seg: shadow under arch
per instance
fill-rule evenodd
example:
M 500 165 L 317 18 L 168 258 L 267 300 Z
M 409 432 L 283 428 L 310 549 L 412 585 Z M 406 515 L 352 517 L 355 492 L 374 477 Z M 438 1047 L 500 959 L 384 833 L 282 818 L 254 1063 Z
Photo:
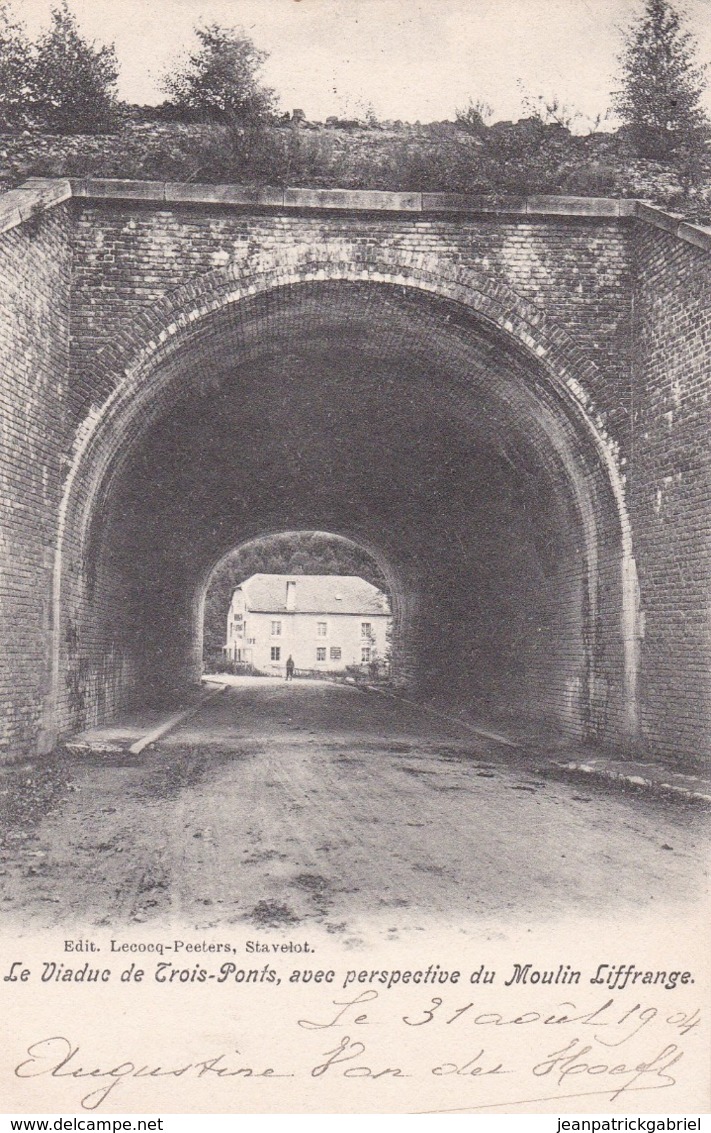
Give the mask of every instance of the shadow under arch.
M 616 452 L 595 412 L 580 376 L 595 369 L 590 362 L 572 363 L 577 349 L 557 327 L 550 327 L 541 313 L 499 284 L 480 278 L 434 279 L 401 257 L 400 262 L 307 264 L 253 276 L 238 287 L 233 269 L 201 284 L 204 289 L 197 297 L 194 288 L 156 306 L 154 328 L 146 318 L 136 330 L 136 347 L 121 356 L 106 352 L 100 363 L 114 383 L 101 405 L 89 414 L 80 428 L 61 506 L 55 564 L 53 603 L 52 686 L 45 712 L 45 748 L 74 723 L 62 683 L 63 651 L 73 640 L 68 624 L 81 620 L 83 577 L 92 524 L 130 459 L 131 449 L 185 388 L 204 387 L 208 394 L 228 350 L 232 367 L 254 365 L 265 345 L 258 328 L 274 328 L 284 307 L 283 298 L 309 287 L 316 296 L 335 284 L 350 285 L 431 304 L 445 334 L 467 321 L 482 334 L 491 357 L 498 350 L 518 360 L 511 370 L 535 379 L 529 416 L 541 438 L 546 438 L 575 498 L 584 544 L 587 621 L 593 625 L 598 601 L 599 558 L 603 540 L 596 517 L 601 508 L 614 511 L 614 538 L 604 540 L 616 574 L 618 629 L 623 658 L 617 733 L 633 734 L 636 728 L 637 598 L 630 529 Z M 588 629 L 590 665 L 584 697 L 594 696 L 596 641 Z M 576 443 L 562 436 L 555 415 L 565 422 Z M 602 503 L 593 501 L 590 485 L 595 479 Z M 202 356 L 202 365 L 191 369 L 191 359 Z M 547 406 L 534 404 L 545 390 Z M 379 345 L 388 344 L 385 330 Z

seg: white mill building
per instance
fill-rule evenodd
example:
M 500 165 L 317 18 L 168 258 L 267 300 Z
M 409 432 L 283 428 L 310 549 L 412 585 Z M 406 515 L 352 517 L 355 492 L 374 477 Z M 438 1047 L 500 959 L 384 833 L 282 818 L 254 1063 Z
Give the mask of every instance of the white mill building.
M 391 614 L 388 596 L 372 584 L 357 576 L 254 574 L 234 590 L 228 614 L 225 652 L 229 660 L 249 664 L 261 672 L 283 674 L 290 655 L 297 670 L 340 671 L 351 665 L 368 666 L 374 663 L 381 667 L 388 661 Z

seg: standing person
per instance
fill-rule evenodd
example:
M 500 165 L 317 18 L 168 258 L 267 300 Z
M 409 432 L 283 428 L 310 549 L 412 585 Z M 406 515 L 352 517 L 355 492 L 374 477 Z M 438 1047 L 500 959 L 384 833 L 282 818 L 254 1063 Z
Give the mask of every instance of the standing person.
M 286 681 L 293 680 L 294 670 L 295 667 L 293 658 L 290 654 L 286 662 Z

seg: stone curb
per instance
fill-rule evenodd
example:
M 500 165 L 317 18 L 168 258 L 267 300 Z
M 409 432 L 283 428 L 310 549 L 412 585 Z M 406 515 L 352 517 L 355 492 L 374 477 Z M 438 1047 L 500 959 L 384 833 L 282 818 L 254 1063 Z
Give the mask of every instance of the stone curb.
M 65 179 L 31 178 L 14 190 L 0 194 L 0 234 L 22 224 L 49 209 L 71 198 L 73 193 L 70 181 Z
M 701 787 L 697 789 L 673 782 L 667 778 L 639 775 L 616 770 L 610 767 L 592 765 L 575 761 L 565 762 L 556 761 L 545 765 L 540 765 L 538 769 L 544 774 L 552 770 L 569 772 L 590 778 L 595 778 L 617 784 L 624 785 L 654 793 L 663 793 L 693 801 L 711 803 L 711 783 L 700 780 Z
M 148 746 L 166 735 L 180 724 L 194 715 L 203 708 L 205 704 L 225 692 L 227 685 L 219 685 L 218 687 L 205 692 L 196 703 L 171 716 L 131 745 L 127 750 L 132 754 L 140 754 Z
M 666 777 L 644 776 L 628 771 L 619 771 L 608 766 L 575 761 L 550 760 L 543 762 L 538 759 L 538 752 L 531 752 L 536 771 L 543 775 L 552 771 L 562 771 L 621 785 L 626 785 L 653 793 L 664 793 L 694 801 L 711 803 L 711 782 L 698 778 L 699 787 L 695 788 L 671 781 Z M 462 727 L 469 731 L 508 747 L 520 750 L 526 747 L 526 743 L 516 742 L 507 737 L 475 726 L 456 717 L 369 684 L 363 684 L 360 688 L 398 700 L 427 713 Z
M 495 204 L 472 194 L 405 192 L 358 189 L 312 189 L 293 187 L 251 187 L 229 184 L 184 183 L 102 178 L 71 179 L 72 195 L 79 198 L 98 200 L 140 200 L 156 203 L 214 204 L 234 207 L 281 208 L 298 210 L 388 212 L 485 215 L 552 216 L 602 219 L 639 218 L 657 224 L 659 216 L 667 216 L 660 210 L 644 204 L 642 213 L 637 200 L 627 198 L 583 197 L 560 195 L 535 195 L 506 198 Z M 678 228 L 682 218 L 673 218 L 673 227 Z
M 356 687 L 385 696 L 406 704 L 435 717 L 445 720 L 479 736 L 493 741 L 503 746 L 519 749 L 521 745 L 500 734 L 486 730 L 471 724 L 457 717 L 445 713 L 421 703 L 413 702 L 407 698 L 366 683 Z
M 394 212 L 418 215 L 465 215 L 580 218 L 615 220 L 633 219 L 658 228 L 705 251 L 711 251 L 711 227 L 694 224 L 645 201 L 632 199 L 534 195 L 507 199 L 497 204 L 488 203 L 475 196 L 465 194 L 392 192 L 368 190 L 249 187 L 232 184 L 216 185 L 103 178 L 30 178 L 17 189 L 0 194 L 0 234 L 71 198 L 99 201 L 121 200 L 164 204 L 209 204 L 235 208 L 263 208 L 313 211 Z

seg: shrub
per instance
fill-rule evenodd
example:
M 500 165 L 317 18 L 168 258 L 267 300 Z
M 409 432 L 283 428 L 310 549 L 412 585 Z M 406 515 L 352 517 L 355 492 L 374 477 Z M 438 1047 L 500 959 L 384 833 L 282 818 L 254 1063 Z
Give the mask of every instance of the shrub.
M 531 117 L 515 123 L 502 122 L 496 124 L 487 131 L 482 147 L 482 177 L 492 190 L 509 194 L 548 193 L 559 191 L 561 179 L 561 165 L 575 153 L 576 142 L 567 128 L 556 124 L 546 124 L 538 117 Z
M 94 46 L 80 35 L 75 17 L 69 10 L 65 2 L 52 10 L 50 28 L 38 41 L 28 71 L 29 99 L 29 114 L 33 124 L 44 131 L 66 134 L 87 134 L 113 132 L 121 123 L 121 109 L 117 99 L 115 88 L 118 75 L 118 66 L 114 46 Z
M 210 24 L 194 28 L 198 48 L 163 77 L 162 87 L 168 96 L 166 107 L 182 120 L 239 124 L 244 127 L 263 125 L 274 116 L 274 92 L 260 83 L 258 73 L 267 57 L 266 53 L 258 50 L 250 37 L 239 29 Z

